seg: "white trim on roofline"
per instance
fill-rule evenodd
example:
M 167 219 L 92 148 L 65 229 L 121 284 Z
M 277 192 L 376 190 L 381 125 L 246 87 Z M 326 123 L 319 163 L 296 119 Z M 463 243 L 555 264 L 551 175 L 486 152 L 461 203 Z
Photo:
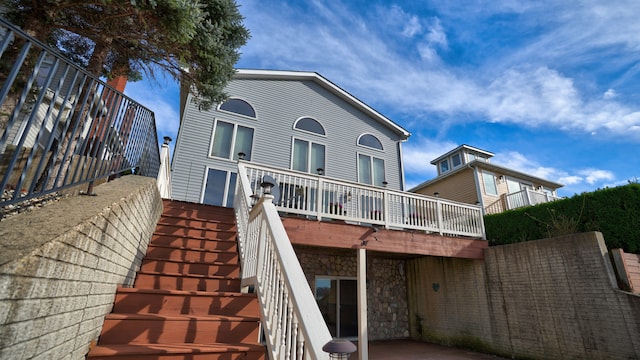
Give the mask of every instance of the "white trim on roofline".
M 275 79 L 298 80 L 310 80 L 319 84 L 334 94 L 362 111 L 386 126 L 398 134 L 402 136 L 403 140 L 407 140 L 411 134 L 406 130 L 391 120 L 375 110 L 346 91 L 316 72 L 300 71 L 268 70 L 244 69 L 237 69 L 234 78 L 239 79 Z

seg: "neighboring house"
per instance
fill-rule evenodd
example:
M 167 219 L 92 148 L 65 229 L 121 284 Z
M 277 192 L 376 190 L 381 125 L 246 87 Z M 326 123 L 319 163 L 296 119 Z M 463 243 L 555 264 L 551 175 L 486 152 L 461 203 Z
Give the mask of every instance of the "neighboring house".
M 564 185 L 490 163 L 490 159 L 495 154 L 467 145 L 461 145 L 430 162 L 437 167 L 438 176 L 420 184 L 408 191 L 421 194 L 440 197 L 451 200 L 472 204 L 478 204 L 482 206 L 486 214 L 497 213 L 516 208 L 557 200 L 557 189 Z
M 404 188 L 401 144 L 410 136 L 407 131 L 317 73 L 310 72 L 257 70 L 239 70 L 227 87 L 228 100 L 207 111 L 201 111 L 185 91 L 181 97 L 181 124 L 172 161 L 172 194 L 174 199 L 213 205 L 232 207 L 235 188 L 238 153 L 244 153 L 244 161 L 307 173 L 317 174 L 319 170 L 329 177 L 400 190 Z

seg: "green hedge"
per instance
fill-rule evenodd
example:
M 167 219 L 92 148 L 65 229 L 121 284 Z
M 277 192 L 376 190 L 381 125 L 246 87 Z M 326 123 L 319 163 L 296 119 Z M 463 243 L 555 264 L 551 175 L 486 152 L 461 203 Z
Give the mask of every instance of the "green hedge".
M 608 248 L 622 248 L 625 252 L 640 253 L 640 184 L 635 183 L 624 186 L 597 190 L 593 192 L 581 194 L 562 200 L 485 216 L 485 222 L 487 238 L 491 246 L 559 236 L 578 232 L 595 231 L 602 232 Z

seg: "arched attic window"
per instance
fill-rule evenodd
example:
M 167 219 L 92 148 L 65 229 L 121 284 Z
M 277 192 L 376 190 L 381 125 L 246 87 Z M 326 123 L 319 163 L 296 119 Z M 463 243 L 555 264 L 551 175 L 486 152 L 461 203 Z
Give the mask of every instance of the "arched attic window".
M 324 129 L 322 125 L 316 120 L 308 117 L 304 117 L 297 120 L 294 125 L 294 129 L 300 130 L 324 136 L 326 134 Z
M 256 113 L 253 107 L 247 102 L 243 100 L 235 98 L 230 98 L 219 106 L 219 110 L 221 110 L 240 115 L 252 118 L 256 118 Z
M 358 145 L 359 145 L 379 150 L 383 150 L 383 148 L 382 144 L 378 138 L 373 135 L 369 134 L 364 134 L 359 137 L 358 141 Z

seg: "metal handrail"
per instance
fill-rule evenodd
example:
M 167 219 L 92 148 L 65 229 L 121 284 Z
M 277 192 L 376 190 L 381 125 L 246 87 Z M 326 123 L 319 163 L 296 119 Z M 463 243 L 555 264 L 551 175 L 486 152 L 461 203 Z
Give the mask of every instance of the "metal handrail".
M 0 62 L 7 71 L 0 72 L 0 207 L 20 202 L 82 184 L 89 184 L 89 194 L 94 180 L 116 176 L 128 171 L 145 176 L 156 177 L 160 164 L 156 127 L 153 112 L 114 89 L 96 77 L 64 58 L 57 52 L 3 19 L 0 19 Z
M 329 359 L 329 354 L 322 351 L 322 347 L 332 339 L 309 285 L 276 209 L 272 201 L 274 196 L 264 195 L 258 200 L 252 197 L 250 184 L 245 167 L 239 164 L 236 192 L 234 199 L 243 287 L 253 286 L 258 296 L 260 306 L 265 337 L 271 359 Z
M 282 212 L 304 215 L 315 219 L 337 219 L 355 223 L 376 225 L 394 229 L 415 229 L 450 236 L 461 236 L 485 239 L 485 232 L 482 207 L 444 199 L 372 186 L 316 175 L 240 161 L 239 166 L 247 171 L 248 185 L 252 194 L 261 194 L 260 184 L 264 175 L 270 176 L 278 183 L 275 189 L 281 193 L 275 201 L 277 209 Z

